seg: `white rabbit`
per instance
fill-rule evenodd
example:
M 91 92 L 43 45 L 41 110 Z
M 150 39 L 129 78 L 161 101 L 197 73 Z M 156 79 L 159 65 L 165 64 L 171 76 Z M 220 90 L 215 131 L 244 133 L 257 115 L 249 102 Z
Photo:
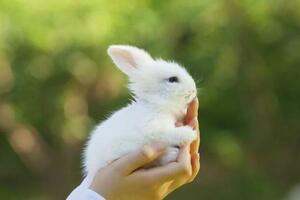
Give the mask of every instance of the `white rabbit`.
M 176 160 L 180 145 L 181 146 L 197 138 L 196 132 L 189 126 L 176 127 L 175 124 L 177 120 L 182 118 L 186 114 L 187 106 L 196 96 L 196 86 L 193 78 L 189 75 L 185 69 L 175 62 L 170 62 L 159 59 L 153 59 L 148 53 L 141 49 L 135 47 L 124 45 L 113 45 L 108 48 L 108 53 L 117 67 L 129 77 L 129 87 L 133 95 L 134 100 L 127 106 L 115 112 L 106 120 L 101 123 L 94 129 L 88 142 L 84 154 L 84 162 L 85 172 L 88 177 L 93 177 L 99 168 L 124 155 L 141 147 L 142 145 L 157 141 L 164 143 L 168 146 L 166 153 L 156 164 L 163 164 Z

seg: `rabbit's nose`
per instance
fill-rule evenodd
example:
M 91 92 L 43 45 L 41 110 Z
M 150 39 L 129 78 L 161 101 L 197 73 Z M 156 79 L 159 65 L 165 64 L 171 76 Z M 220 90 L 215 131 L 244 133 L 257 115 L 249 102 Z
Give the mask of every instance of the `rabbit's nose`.
M 196 92 L 193 88 L 193 90 L 189 90 L 189 93 L 194 94 Z

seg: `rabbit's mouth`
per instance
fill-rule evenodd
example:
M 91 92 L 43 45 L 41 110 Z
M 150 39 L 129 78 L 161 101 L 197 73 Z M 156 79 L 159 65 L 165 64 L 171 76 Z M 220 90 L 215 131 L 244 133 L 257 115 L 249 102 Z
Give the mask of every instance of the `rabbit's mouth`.
M 185 97 L 184 98 L 187 100 L 189 100 L 192 96 L 192 94 L 187 94 L 183 96 Z
M 191 92 L 186 94 L 185 93 L 184 98 L 187 102 L 188 103 L 189 103 L 196 97 L 195 93 Z

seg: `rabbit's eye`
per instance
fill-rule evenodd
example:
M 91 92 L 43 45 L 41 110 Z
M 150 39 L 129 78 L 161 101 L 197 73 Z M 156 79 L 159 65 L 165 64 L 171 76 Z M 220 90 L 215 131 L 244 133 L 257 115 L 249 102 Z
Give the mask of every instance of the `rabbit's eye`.
M 174 83 L 177 82 L 175 83 L 179 82 L 179 81 L 178 77 L 174 76 L 168 78 L 168 82 L 173 83 Z

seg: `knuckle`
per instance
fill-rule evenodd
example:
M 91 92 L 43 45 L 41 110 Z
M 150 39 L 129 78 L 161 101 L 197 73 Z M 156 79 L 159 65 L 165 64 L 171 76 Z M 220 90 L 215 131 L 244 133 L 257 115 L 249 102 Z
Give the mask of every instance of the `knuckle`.
M 184 177 L 188 177 L 192 176 L 192 171 L 190 167 L 186 165 L 182 165 L 180 169 L 181 175 L 186 176 Z
M 153 151 L 149 146 L 145 145 L 142 149 L 140 153 L 141 157 L 147 160 L 151 159 L 153 157 L 154 153 Z

